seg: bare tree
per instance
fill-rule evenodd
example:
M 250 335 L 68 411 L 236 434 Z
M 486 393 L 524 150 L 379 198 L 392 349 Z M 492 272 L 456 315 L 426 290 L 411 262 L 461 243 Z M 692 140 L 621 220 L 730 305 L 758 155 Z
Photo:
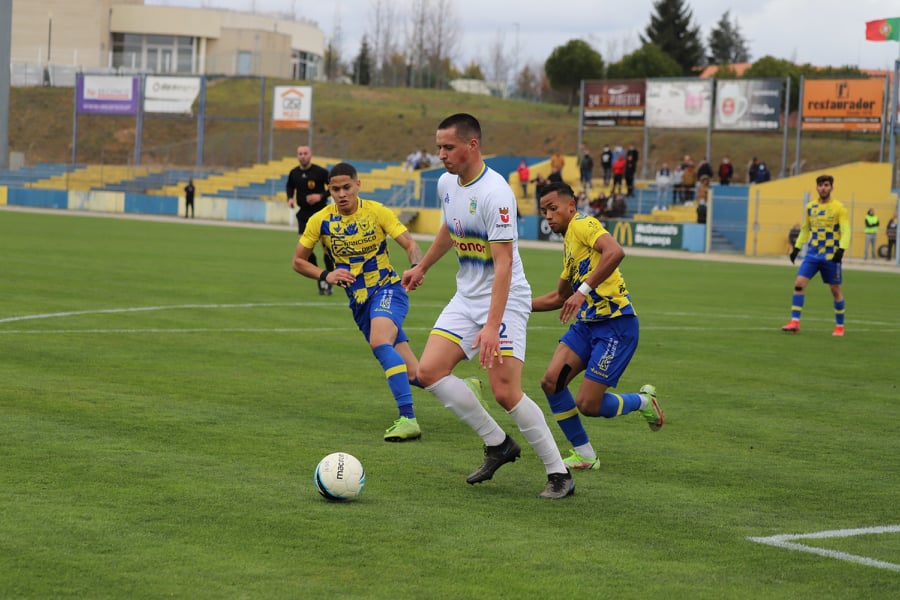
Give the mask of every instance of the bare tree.
M 487 69 L 487 76 L 488 80 L 496 82 L 499 84 L 505 84 L 508 80 L 511 67 L 509 58 L 509 53 L 506 48 L 505 38 L 505 34 L 502 30 L 498 30 L 493 41 L 488 50 L 489 51 Z
M 428 60 L 433 79 L 432 87 L 443 87 L 448 77 L 448 67 L 456 57 L 459 46 L 461 34 L 461 23 L 457 15 L 454 0 L 431 0 L 427 23 L 428 36 L 426 40 L 428 44 L 427 51 Z
M 371 41 L 371 49 L 372 63 L 374 67 L 373 84 L 382 85 L 386 83 L 397 85 L 398 74 L 393 71 L 393 58 L 396 53 L 398 45 L 393 34 L 396 12 L 394 3 L 389 0 L 370 0 L 370 31 L 368 36 Z
M 426 27 L 430 8 L 428 0 L 411 0 L 409 20 L 406 29 L 406 51 L 410 72 L 409 85 L 417 87 L 422 85 L 422 75 L 427 59 L 426 39 L 428 34 Z

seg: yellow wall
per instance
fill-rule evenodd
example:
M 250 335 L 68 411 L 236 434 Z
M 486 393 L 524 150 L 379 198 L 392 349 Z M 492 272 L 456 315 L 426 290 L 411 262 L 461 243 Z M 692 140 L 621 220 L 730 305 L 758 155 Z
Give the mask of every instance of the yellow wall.
M 5 186 L 0 186 L 0 205 L 6 205 L 7 203 L 7 187 Z
M 826 172 L 834 177 L 833 198 L 842 202 L 848 210 L 851 226 L 851 243 L 848 256 L 862 259 L 864 250 L 863 223 L 867 209 L 873 208 L 881 221 L 878 244 L 886 243 L 885 225 L 897 208 L 897 196 L 891 192 L 891 174 L 890 165 L 886 163 L 853 163 L 751 186 L 749 191 L 747 221 L 746 254 L 752 256 L 783 254 L 789 251 L 787 236 L 793 224 L 802 222 L 805 195 L 816 197 L 815 179 Z

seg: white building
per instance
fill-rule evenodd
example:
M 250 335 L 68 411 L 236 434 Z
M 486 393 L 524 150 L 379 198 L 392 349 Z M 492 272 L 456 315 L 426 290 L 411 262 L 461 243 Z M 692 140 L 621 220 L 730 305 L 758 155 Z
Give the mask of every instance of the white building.
M 21 84 L 21 77 L 33 72 L 68 73 L 79 71 L 114 71 L 168 74 L 207 74 L 233 76 L 262 76 L 316 81 L 323 76 L 322 62 L 325 50 L 325 36 L 316 23 L 286 15 L 259 14 L 219 9 L 145 5 L 143 0 L 13 0 L 11 59 L 13 65 L 13 85 Z

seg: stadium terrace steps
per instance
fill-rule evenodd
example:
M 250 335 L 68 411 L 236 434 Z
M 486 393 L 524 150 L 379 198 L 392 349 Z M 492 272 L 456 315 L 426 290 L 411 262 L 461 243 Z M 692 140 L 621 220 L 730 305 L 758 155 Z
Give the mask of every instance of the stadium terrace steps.
M 139 167 L 115 165 L 86 165 L 81 168 L 58 174 L 25 185 L 33 188 L 84 191 L 88 191 L 96 189 L 106 189 L 107 185 L 116 184 L 155 172 L 161 172 L 162 168 Z

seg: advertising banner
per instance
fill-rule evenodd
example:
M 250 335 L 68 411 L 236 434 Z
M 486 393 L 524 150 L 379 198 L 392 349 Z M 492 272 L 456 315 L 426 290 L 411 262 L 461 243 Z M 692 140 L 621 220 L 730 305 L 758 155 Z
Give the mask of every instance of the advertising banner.
M 94 114 L 136 115 L 138 107 L 138 100 L 140 96 L 138 77 L 84 75 L 76 77 L 76 113 Z
M 779 79 L 736 79 L 734 80 L 717 80 L 716 85 L 714 124 L 715 130 L 763 130 L 774 131 L 780 129 L 781 99 L 783 81 Z
M 273 121 L 272 125 L 274 129 L 309 129 L 311 121 L 312 91 L 312 86 L 275 86 L 274 91 Z
M 588 126 L 643 126 L 644 122 L 646 86 L 646 81 L 625 80 L 621 81 L 584 81 L 583 123 Z
M 645 222 L 626 220 L 610 220 L 605 226 L 622 247 L 636 247 L 670 249 L 679 250 L 683 249 L 683 225 L 679 223 L 667 223 Z
M 192 106 L 200 92 L 201 82 L 200 77 L 184 77 L 156 76 L 148 75 L 145 80 L 144 103 L 144 111 L 150 113 L 192 114 Z
M 805 80 L 803 89 L 802 130 L 829 130 L 880 131 L 884 105 L 884 78 Z
M 647 80 L 646 85 L 646 126 L 652 128 L 709 128 L 712 109 L 712 79 L 700 80 L 693 78 L 674 80 Z

